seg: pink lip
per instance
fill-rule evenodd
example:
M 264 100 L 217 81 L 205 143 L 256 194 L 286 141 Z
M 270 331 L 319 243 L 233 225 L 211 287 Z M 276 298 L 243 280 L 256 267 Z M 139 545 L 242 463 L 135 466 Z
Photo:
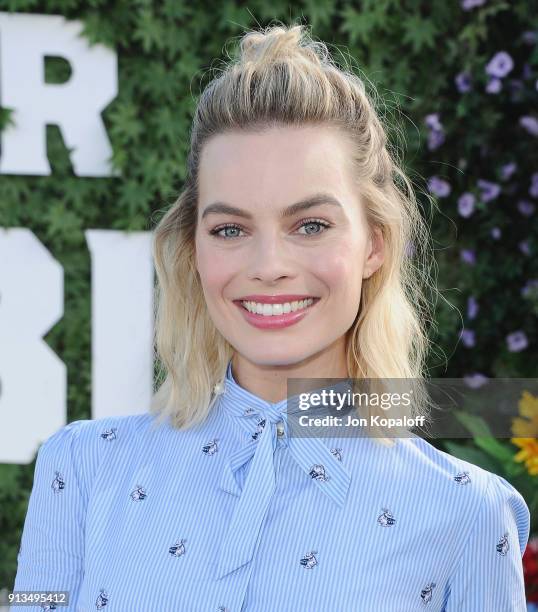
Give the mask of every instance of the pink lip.
M 241 311 L 247 322 L 256 327 L 262 329 L 279 329 L 287 327 L 297 323 L 304 318 L 320 299 L 318 298 L 314 298 L 314 303 L 310 306 L 301 310 L 280 315 L 264 316 L 264 315 L 252 313 L 243 307 L 240 301 L 233 301 Z M 259 300 L 244 300 L 247 301 L 261 301 Z M 282 300 L 281 296 L 278 297 Z

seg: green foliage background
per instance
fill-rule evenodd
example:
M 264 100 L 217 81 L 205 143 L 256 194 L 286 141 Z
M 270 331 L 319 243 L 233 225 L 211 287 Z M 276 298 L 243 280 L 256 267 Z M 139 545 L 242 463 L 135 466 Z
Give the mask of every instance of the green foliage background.
M 209 68 L 226 58 L 224 43 L 252 28 L 269 25 L 274 18 L 287 23 L 300 18 L 312 28 L 312 35 L 326 42 L 339 61 L 332 44 L 352 60 L 376 87 L 381 101 L 379 109 L 395 127 L 392 136 L 406 143 L 404 166 L 419 192 L 426 191 L 426 179 L 434 174 L 451 183 L 451 195 L 439 200 L 439 211 L 430 218 L 436 248 L 439 287 L 444 299 L 437 304 L 436 323 L 430 334 L 438 349 L 430 358 L 431 376 L 458 377 L 477 371 L 493 377 L 534 377 L 537 373 L 537 294 L 520 295 L 527 280 L 538 278 L 536 215 L 526 219 L 517 211 L 517 199 L 527 199 L 531 173 L 538 171 L 536 138 L 517 123 L 520 116 L 537 114 L 538 45 L 522 41 L 522 32 L 538 29 L 538 14 L 529 2 L 491 1 L 465 12 L 457 1 L 381 0 L 344 1 L 310 0 L 293 3 L 261 0 L 190 3 L 180 0 L 145 1 L 75 0 L 0 0 L 0 10 L 25 13 L 57 14 L 84 22 L 87 40 L 111 46 L 118 55 L 119 94 L 103 113 L 119 178 L 81 178 L 74 175 L 59 129 L 55 125 L 47 128 L 48 155 L 53 171 L 48 177 L 4 176 L 0 177 L 0 227 L 29 227 L 65 269 L 65 317 L 46 335 L 46 341 L 68 366 L 68 420 L 90 418 L 90 259 L 84 236 L 85 229 L 152 230 L 158 212 L 173 202 L 184 180 L 190 124 L 197 97 L 209 78 Z M 26 466 L 0 465 L 0 584 L 12 588 L 16 570 L 16 559 L 36 461 Z M 498 182 L 501 164 L 517 161 L 518 170 L 494 202 L 478 202 L 475 214 L 466 220 L 457 214 L 457 199 L 466 190 L 479 195 L 476 185 L 478 178 Z M 485 64 L 500 50 L 508 51 L 515 65 L 499 95 L 486 94 Z M 480 301 L 480 313 L 472 324 L 477 339 L 475 348 L 464 347 L 458 338 L 466 319 L 466 300 L 472 294 Z M 425 116 L 439 112 L 447 139 L 436 151 L 428 151 Z M 70 68 L 63 59 L 46 60 L 46 81 L 59 83 L 69 78 Z M 501 474 L 503 465 L 468 443 L 465 457 Z M 513 330 L 524 330 L 530 345 L 521 352 L 509 352 L 505 339 Z M 453 78 L 465 68 L 474 76 L 474 91 L 460 94 Z M 512 480 L 533 507 L 538 508 L 529 477 Z M 472 267 L 460 261 L 460 248 L 474 248 L 478 262 Z M 523 255 L 516 244 L 528 238 L 531 256 Z M 502 238 L 494 242 L 489 233 L 494 225 L 502 229 Z M 506 84 L 512 78 L 523 84 L 515 95 Z M 9 109 L 0 110 L 0 129 L 9 122 Z M 423 196 L 425 215 L 431 213 Z M 538 528 L 533 514 L 533 532 Z

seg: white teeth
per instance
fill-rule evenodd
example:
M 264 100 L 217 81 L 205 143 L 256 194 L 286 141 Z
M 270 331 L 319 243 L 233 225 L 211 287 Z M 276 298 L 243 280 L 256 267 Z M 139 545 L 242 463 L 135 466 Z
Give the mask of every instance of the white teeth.
M 242 305 L 250 312 L 267 316 L 280 315 L 285 314 L 306 308 L 313 304 L 314 300 L 315 299 L 309 298 L 304 300 L 275 304 L 259 303 L 248 301 L 242 301 Z

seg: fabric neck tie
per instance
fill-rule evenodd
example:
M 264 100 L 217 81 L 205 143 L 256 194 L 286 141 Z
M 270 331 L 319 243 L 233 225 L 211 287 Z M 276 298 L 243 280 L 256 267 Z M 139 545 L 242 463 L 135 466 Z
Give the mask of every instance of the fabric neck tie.
M 219 485 L 222 490 L 239 497 L 227 530 L 221 542 L 218 555 L 217 578 L 221 578 L 246 564 L 253 558 L 261 529 L 276 487 L 274 455 L 277 444 L 277 423 L 282 422 L 289 451 L 308 479 L 339 507 L 344 505 L 351 480 L 351 474 L 333 454 L 325 442 L 317 437 L 289 436 L 288 415 L 303 412 L 295 405 L 286 400 L 273 404 L 261 399 L 238 385 L 231 376 L 231 360 L 224 385 L 224 392 L 220 399 L 220 408 L 238 421 L 247 432 L 254 433 L 257 422 L 259 435 L 231 454 L 226 460 Z M 242 490 L 235 475 L 239 469 L 251 461 Z
M 282 418 L 276 410 L 273 414 L 265 413 L 266 423 L 260 436 L 233 454 L 226 463 L 221 480 L 221 488 L 240 497 L 235 509 L 226 535 L 221 544 L 218 567 L 219 578 L 240 567 L 252 559 L 257 539 L 276 484 L 273 455 L 276 447 L 276 423 Z M 236 471 L 253 457 L 242 493 L 235 478 Z

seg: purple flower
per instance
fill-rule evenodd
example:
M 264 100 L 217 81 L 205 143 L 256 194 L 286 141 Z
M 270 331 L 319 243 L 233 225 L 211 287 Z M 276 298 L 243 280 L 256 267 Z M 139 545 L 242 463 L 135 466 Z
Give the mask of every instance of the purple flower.
M 463 376 L 463 378 L 466 385 L 472 389 L 476 389 L 484 385 L 487 381 L 489 377 L 477 372 L 472 374 Z
M 486 92 L 496 94 L 500 92 L 502 88 L 502 83 L 500 79 L 496 78 L 490 78 L 486 86 Z
M 451 185 L 446 181 L 434 175 L 428 181 L 428 188 L 430 192 L 439 197 L 444 197 L 448 196 L 451 192 Z
M 502 233 L 500 229 L 501 228 L 495 227 L 491 229 L 491 235 L 494 239 L 498 239 L 501 237 Z
M 428 135 L 428 149 L 431 151 L 435 150 L 444 143 L 445 139 L 445 135 L 443 131 L 431 130 Z
M 460 336 L 464 345 L 468 348 L 474 347 L 476 343 L 474 330 L 472 330 L 466 329 L 461 332 L 461 336 Z
M 445 136 L 444 132 L 443 127 L 439 119 L 439 113 L 430 113 L 425 118 L 425 122 L 429 130 L 428 139 L 428 149 L 433 150 L 437 149 L 445 140 Z
M 520 200 L 517 206 L 520 213 L 524 216 L 525 216 L 529 217 L 533 215 L 535 210 L 535 206 L 531 202 L 524 200 Z
M 524 63 L 522 73 L 522 78 L 526 80 L 531 78 L 533 73 L 531 66 L 527 63 Z
M 523 297 L 527 297 L 530 293 L 536 290 L 538 296 L 538 279 L 530 279 L 532 280 L 528 280 L 524 287 L 521 290 L 521 294 Z
M 442 131 L 443 127 L 439 120 L 439 113 L 432 113 L 427 115 L 426 114 L 425 121 L 426 125 L 429 129 L 434 130 L 438 130 Z
M 479 306 L 477 300 L 473 297 L 475 296 L 471 296 L 468 298 L 467 305 L 467 317 L 471 320 L 475 318 L 479 310 Z
M 484 4 L 486 0 L 461 0 L 461 6 L 463 10 L 467 11 L 471 10 L 476 7 Z
M 481 191 L 481 200 L 484 202 L 488 202 L 494 199 L 500 194 L 501 188 L 499 184 L 484 180 L 480 179 L 476 182 L 478 186 Z
M 535 117 L 529 116 L 522 116 L 519 120 L 519 124 L 527 130 L 530 134 L 534 136 L 538 136 L 538 121 Z
M 493 57 L 486 66 L 485 71 L 488 75 L 499 79 L 503 78 L 514 68 L 514 63 L 510 55 L 504 51 L 498 51 Z
M 474 250 L 470 249 L 462 249 L 460 252 L 460 257 L 461 261 L 465 263 L 470 265 L 474 265 L 476 262 L 476 256 Z
M 524 43 L 530 45 L 535 44 L 538 40 L 538 32 L 534 31 L 530 30 L 532 31 L 526 31 L 522 33 L 521 38 Z
M 475 204 L 475 197 L 472 193 L 466 192 L 458 199 L 458 211 L 461 216 L 467 218 L 474 212 Z
M 528 341 L 526 336 L 523 331 L 518 330 L 506 336 L 506 340 L 509 352 L 518 352 L 524 350 L 528 345 Z
M 518 244 L 519 248 L 524 255 L 530 256 L 531 253 L 529 244 L 528 240 L 523 240 L 525 241 L 520 241 Z
M 533 197 L 538 197 L 538 172 L 531 174 L 531 186 L 529 190 L 529 194 Z
M 459 93 L 466 93 L 472 89 L 472 81 L 470 73 L 464 71 L 457 74 L 455 78 L 455 83 Z
M 510 162 L 500 167 L 502 168 L 501 169 L 501 180 L 508 180 L 517 169 L 517 164 L 514 162 Z

